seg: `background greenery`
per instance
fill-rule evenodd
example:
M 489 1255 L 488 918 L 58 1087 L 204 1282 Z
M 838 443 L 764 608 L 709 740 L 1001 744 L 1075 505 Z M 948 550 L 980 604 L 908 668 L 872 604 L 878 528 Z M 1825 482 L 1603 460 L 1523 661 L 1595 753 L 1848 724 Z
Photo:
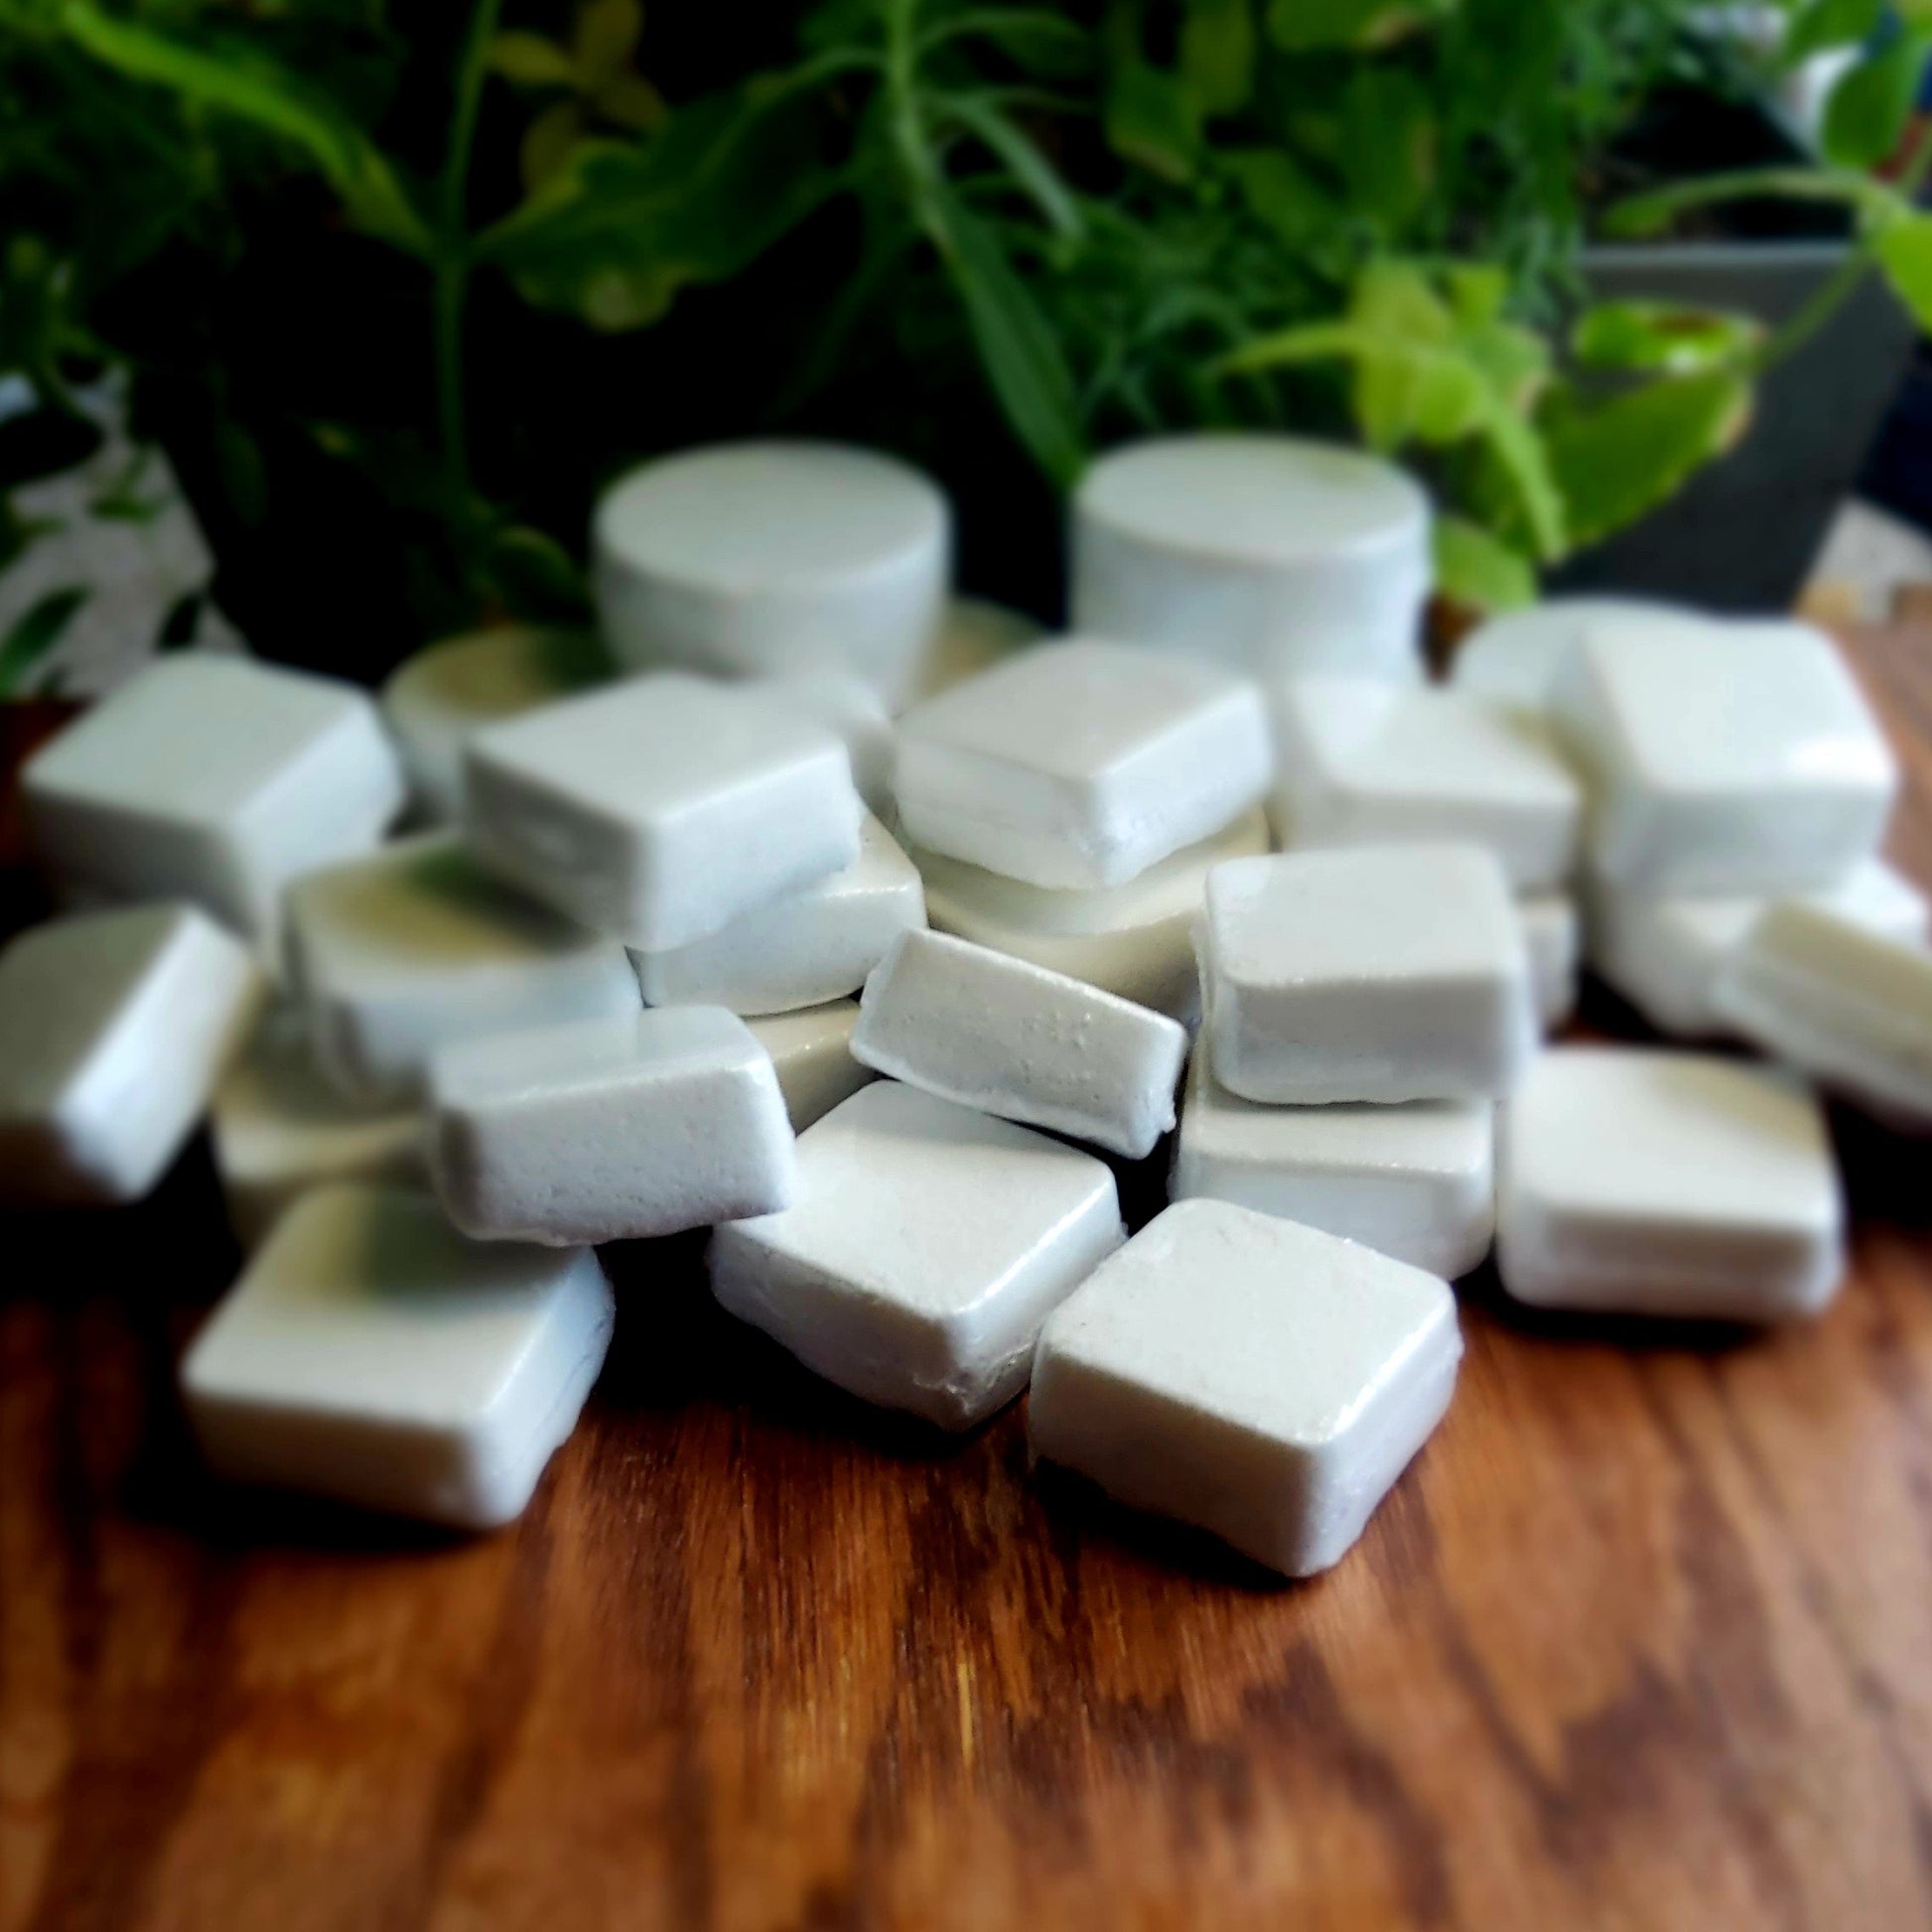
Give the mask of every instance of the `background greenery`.
M 1683 0 L 865 0 L 796 5 L 479 0 L 464 13 L 350 0 L 0 0 L 0 367 L 31 382 L 39 407 L 0 426 L 0 490 L 69 460 L 91 436 L 78 388 L 111 370 L 126 382 L 137 432 L 165 444 L 217 550 L 227 611 L 266 653 L 368 676 L 428 636 L 501 613 L 554 617 L 582 610 L 581 539 L 592 495 L 617 468 L 658 449 L 745 432 L 831 433 L 894 447 L 936 472 L 964 507 L 965 574 L 983 590 L 1038 600 L 1051 575 L 1062 492 L 1095 447 L 1154 428 L 1242 422 L 1354 435 L 1424 466 L 1446 504 L 1442 564 L 1456 594 L 1482 604 L 1527 596 L 1538 568 L 1644 512 L 1742 431 L 1754 382 L 1818 317 L 1769 336 L 1751 320 L 1622 304 L 1576 312 L 1575 264 L 1591 208 L 1621 199 L 1621 227 L 1655 229 L 1706 204 L 1780 194 L 1842 207 L 1857 237 L 1841 284 L 1875 266 L 1932 314 L 1932 223 L 1912 208 L 1924 148 L 1887 184 L 1868 172 L 1899 147 L 1932 29 L 1932 0 L 1794 0 L 1781 64 L 1828 46 L 1868 46 L 1831 100 L 1820 166 L 1693 183 L 1651 180 L 1618 144 L 1660 97 L 1752 91 L 1768 69 L 1687 34 Z M 0 684 L 24 681 L 48 638 L 0 640 Z M 34 536 L 0 510 L 0 560 Z

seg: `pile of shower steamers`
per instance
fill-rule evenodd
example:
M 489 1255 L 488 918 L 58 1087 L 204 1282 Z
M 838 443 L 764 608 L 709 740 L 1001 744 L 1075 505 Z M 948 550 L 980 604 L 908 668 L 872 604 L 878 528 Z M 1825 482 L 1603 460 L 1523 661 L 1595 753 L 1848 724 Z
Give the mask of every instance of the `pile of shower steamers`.
M 1026 1392 L 1035 1451 L 1292 1575 L 1335 1563 L 1448 1408 L 1461 1347 L 1450 1282 L 1494 1252 L 1509 1294 L 1545 1307 L 1764 1322 L 1817 1311 L 1841 1276 L 1843 1207 L 1816 1085 L 1903 1129 L 1932 1127 L 1932 973 L 1922 897 L 1876 856 L 1897 781 L 1883 739 L 1829 640 L 1808 627 L 1607 601 L 1559 602 L 1489 624 L 1431 685 L 1418 655 L 1431 518 L 1417 486 L 1375 459 L 1277 437 L 1204 436 L 1132 445 L 1094 465 L 1073 502 L 1070 634 L 1042 641 L 1011 614 L 948 599 L 948 507 L 925 479 L 876 454 L 824 445 L 741 444 L 651 463 L 606 494 L 594 530 L 601 640 L 506 628 L 425 650 L 380 695 L 232 657 L 175 656 L 150 667 L 37 755 L 24 778 L 33 836 L 69 910 L 0 954 L 0 1181 L 19 1199 L 125 1202 L 152 1188 L 205 1114 L 246 1266 L 182 1365 L 189 1418 L 217 1472 L 474 1528 L 515 1517 L 595 1382 L 617 1313 L 596 1246 L 706 1228 L 716 1298 L 844 1390 L 955 1431 Z M 1544 1043 L 1572 1005 L 1583 933 L 1592 965 L 1666 1034 L 1725 1039 L 1725 1051 Z M 1124 1165 L 1163 1160 L 1171 1204 L 1129 1238 L 1116 1185 Z

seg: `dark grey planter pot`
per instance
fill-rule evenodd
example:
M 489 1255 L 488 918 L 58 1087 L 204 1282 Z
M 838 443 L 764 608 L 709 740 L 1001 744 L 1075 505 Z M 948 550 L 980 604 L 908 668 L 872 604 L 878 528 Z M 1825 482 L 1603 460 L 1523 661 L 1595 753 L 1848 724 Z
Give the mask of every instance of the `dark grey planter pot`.
M 1875 279 L 1866 283 L 1805 346 L 1760 385 L 1752 425 L 1738 447 L 1649 517 L 1562 567 L 1552 589 L 1632 591 L 1733 611 L 1787 609 L 1803 587 L 1839 504 L 1850 491 L 1900 382 L 1913 341 L 1913 325 L 1901 307 Z M 1848 243 L 1835 237 L 1593 246 L 1584 255 L 1584 279 L 1594 298 L 1642 297 L 1751 313 L 1773 327 L 1795 312 L 1844 259 Z

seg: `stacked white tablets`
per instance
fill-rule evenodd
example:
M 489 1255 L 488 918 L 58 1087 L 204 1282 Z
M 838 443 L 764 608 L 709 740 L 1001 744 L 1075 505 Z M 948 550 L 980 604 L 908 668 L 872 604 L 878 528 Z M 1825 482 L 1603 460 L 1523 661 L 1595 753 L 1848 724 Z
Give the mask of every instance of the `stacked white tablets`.
M 1467 1272 L 1486 1254 L 1493 1222 L 1491 1139 L 1493 1104 L 1516 1086 L 1537 1047 L 1537 998 L 1528 949 L 1500 865 L 1476 845 L 1441 843 L 1321 850 L 1231 861 L 1210 873 L 1199 934 L 1207 1009 L 1174 1154 L 1174 1197 L 1216 1196 L 1365 1242 L 1398 1259 L 1448 1274 Z
M 1270 1568 L 1298 1577 L 1333 1566 L 1448 1409 L 1462 1348 L 1452 1295 L 1440 1279 L 1351 1242 L 1222 1201 L 1186 1200 L 1170 1207 L 1101 1267 L 1045 1323 L 1035 1364 L 1030 1429 L 1036 1453 L 1080 1470 L 1122 1501 L 1200 1525 Z
M 1827 636 L 1800 622 L 1732 622 L 1675 616 L 1605 620 L 1590 625 L 1558 667 L 1550 702 L 1556 727 L 1585 776 L 1589 796 L 1588 857 L 1593 876 L 1615 890 L 1652 895 L 1781 894 L 1830 888 L 1875 851 L 1897 786 L 1894 760 L 1852 676 Z
M 1506 1289 L 1541 1308 L 1767 1321 L 1814 1312 L 1837 1287 L 1844 1211 L 1820 1106 L 1793 1072 L 1656 1048 L 1541 1046 L 1575 994 L 1581 872 L 1597 968 L 1672 1030 L 1735 1034 L 1890 1121 L 1932 1128 L 1932 978 L 1924 899 L 1874 856 L 1895 780 L 1881 738 L 1828 642 L 1812 631 L 1595 600 L 1548 607 L 1478 633 L 1446 690 L 1422 686 L 1414 629 L 1428 580 L 1426 503 L 1386 465 L 1278 438 L 1204 436 L 1142 446 L 1094 466 L 1074 510 L 1076 636 L 1025 645 L 1003 618 L 942 612 L 949 516 L 924 480 L 867 452 L 754 444 L 651 464 L 605 497 L 595 532 L 607 644 L 510 630 L 433 648 L 392 679 L 383 706 L 432 833 L 378 846 L 403 786 L 368 700 L 319 679 L 184 658 L 144 675 L 35 760 L 28 797 L 48 865 L 70 895 L 152 901 L 51 922 L 0 953 L 0 1182 L 31 1200 L 123 1201 L 150 1188 L 211 1103 L 215 1162 L 250 1262 L 184 1366 L 189 1413 L 215 1470 L 472 1528 L 515 1516 L 586 1402 L 616 1314 L 595 1247 L 707 1228 L 717 1300 L 851 1395 L 958 1431 L 1033 1387 L 1035 1450 L 1298 1576 L 1335 1563 L 1448 1408 L 1461 1348 L 1450 1282 L 1496 1251 Z M 1184 1077 L 1165 1212 L 1127 1240 L 1115 1172 L 1162 1149 Z M 185 897 L 288 963 L 289 997 L 235 1058 L 266 986 L 255 956 Z
M 189 1417 L 211 1468 L 227 1477 L 301 1489 L 344 1502 L 478 1530 L 508 1522 L 521 1512 L 553 1450 L 569 1436 L 602 1365 L 613 1328 L 613 1296 L 594 1253 L 469 1241 L 454 1230 L 428 1195 L 402 1188 L 334 1183 L 306 1193 L 282 1217 L 188 1352 L 181 1374 Z
M 905 1410 L 950 1430 L 970 1427 L 1016 1396 L 1028 1382 L 1035 1339 L 1046 1316 L 1124 1237 L 1112 1172 L 1098 1158 L 918 1089 L 887 1079 L 862 1089 L 804 1132 L 798 1143 L 798 1199 L 788 1210 L 721 1227 L 713 1237 L 710 1280 L 722 1305 L 770 1333 L 812 1369 L 868 1401 Z
M 244 1040 L 266 986 L 260 968 L 243 946 L 197 909 L 183 904 L 161 903 L 69 915 L 24 932 L 0 951 L 0 1195 L 12 1201 L 127 1202 L 146 1194 L 169 1167 L 201 1117 L 229 1058 Z
M 1932 978 L 1924 895 L 1881 862 L 1877 852 L 1897 783 L 1895 763 L 1870 711 L 1829 638 L 1801 622 L 1720 621 L 1649 612 L 1587 621 L 1551 676 L 1549 710 L 1588 782 L 1589 954 L 1595 969 L 1662 1031 L 1684 1035 L 1734 1034 L 1896 1122 L 1932 1122 L 1932 1088 L 1912 1077 L 1919 977 Z
M 347 1097 L 327 1077 L 310 1050 L 304 1016 L 292 1003 L 267 1014 L 249 1046 L 214 1090 L 209 1122 L 212 1153 L 236 1239 L 253 1248 L 297 1198 L 315 1186 L 337 1181 L 392 1182 L 421 1185 L 426 1181 L 424 1124 L 416 1106 L 403 1101 L 384 1109 Z
M 1560 1047 L 1545 1053 L 1504 1112 L 1498 1217 L 1498 1261 L 1504 1285 L 1521 1301 L 1548 1307 L 1761 1321 L 1814 1312 L 1835 1293 L 1842 1268 L 1842 1203 L 1829 1141 L 1817 1102 L 1789 1077 L 1703 1055 L 1627 1047 Z
M 23 795 L 38 853 L 61 891 L 81 900 L 188 898 L 272 955 L 278 943 L 281 893 L 303 871 L 373 847 L 404 801 L 404 781 L 371 699 L 345 684 L 215 655 L 189 653 L 158 659 L 53 741 L 24 769 Z
M 1874 857 L 1862 862 L 1831 888 L 1780 898 L 1761 895 L 1701 897 L 1628 893 L 1597 881 L 1589 893 L 1589 958 L 1597 973 L 1663 1034 L 1691 1039 L 1727 1030 L 1714 999 L 1720 978 L 1763 914 L 1780 903 L 1808 906 L 1845 927 L 1911 945 L 1923 945 L 1928 929 L 1927 897 L 1891 866 Z
M 213 1153 L 236 1232 L 257 1254 L 186 1369 L 191 1414 L 217 1470 L 474 1527 L 514 1515 L 583 1402 L 610 1333 L 610 1298 L 591 1245 L 782 1212 L 798 1190 L 794 1136 L 874 1077 L 850 1052 L 859 987 L 897 937 L 924 924 L 919 876 L 859 798 L 854 768 L 889 805 L 891 728 L 871 691 L 829 671 L 731 687 L 663 672 L 603 688 L 594 645 L 507 631 L 427 651 L 391 683 L 386 709 L 427 809 L 460 815 L 461 827 L 375 846 L 403 786 L 367 699 L 322 682 L 242 664 L 170 663 L 99 708 L 37 762 L 33 798 L 46 861 L 75 894 L 188 892 L 287 955 L 292 994 L 232 1068 L 266 985 L 250 953 L 197 909 L 165 901 L 62 919 L 21 937 L 0 961 L 0 1147 L 9 1193 L 35 1201 L 123 1200 L 148 1190 L 212 1102 Z
M 563 1245 L 663 1234 L 777 1210 L 788 1203 L 794 1186 L 793 1136 L 772 1061 L 742 1021 L 717 1006 L 671 1007 L 465 1039 L 437 1051 L 431 1064 L 432 1176 L 454 1224 L 476 1238 Z
M 869 814 L 861 825 L 859 854 L 850 865 L 739 914 L 718 930 L 678 947 L 632 954 L 644 998 L 653 1006 L 706 1000 L 747 1016 L 781 1014 L 851 996 L 898 936 L 925 926 L 925 898 L 918 871 L 878 820 Z
M 464 756 L 470 739 L 485 727 L 607 680 L 613 674 L 609 657 L 600 640 L 580 632 L 528 626 L 503 626 L 438 642 L 411 657 L 386 680 L 380 695 L 381 709 L 409 777 L 416 812 L 423 820 L 454 823 L 462 811 Z
M 1489 619 L 1461 641 L 1451 662 L 1449 684 L 1457 691 L 1493 700 L 1531 718 L 1546 719 L 1560 662 L 1590 626 L 1609 621 L 1671 615 L 1672 607 L 1634 599 L 1581 596 L 1557 598 Z
M 1472 688 L 1406 688 L 1366 677 L 1279 679 L 1272 692 L 1280 766 L 1270 805 L 1281 847 L 1300 850 L 1426 840 L 1455 840 L 1481 846 L 1494 855 L 1515 895 L 1531 952 L 1539 1017 L 1551 1027 L 1574 1005 L 1578 921 L 1571 894 L 1583 817 L 1582 788 L 1544 720 L 1528 707 Z
M 1173 1020 L 1074 980 L 953 936 L 921 930 L 903 934 L 867 983 L 851 1047 L 855 1056 L 876 1070 L 993 1114 L 1052 1129 L 1131 1159 L 1145 1158 L 1174 1121 L 1174 1092 L 1186 1054 L 1186 1032 Z
M 1208 663 L 1094 638 L 1069 638 L 1035 646 L 906 713 L 899 723 L 896 785 L 900 824 L 928 881 L 928 908 L 935 922 L 965 938 L 1175 1015 L 1194 1005 L 1189 928 L 1207 871 L 1218 859 L 1264 848 L 1266 834 L 1253 815 L 1273 768 L 1266 717 L 1257 686 Z

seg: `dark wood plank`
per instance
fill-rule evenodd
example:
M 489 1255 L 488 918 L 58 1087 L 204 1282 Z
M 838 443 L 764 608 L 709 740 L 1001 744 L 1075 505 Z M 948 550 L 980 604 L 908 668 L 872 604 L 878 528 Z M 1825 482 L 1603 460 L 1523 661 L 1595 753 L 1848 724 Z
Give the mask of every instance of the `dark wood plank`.
M 945 1446 L 834 1397 L 710 1309 L 689 1240 L 621 1254 L 621 1343 L 587 1418 L 516 1532 L 469 1544 L 421 1539 L 288 1503 L 224 1497 L 196 1477 L 171 1400 L 173 1355 L 235 1260 L 214 1227 L 206 1159 L 192 1158 L 150 1208 L 114 1220 L 7 1225 L 0 1274 L 0 1928 L 989 1926 L 1036 1916 L 1048 1925 L 1891 1928 L 1932 1922 L 1932 1254 L 1923 1153 L 1845 1124 L 1860 1218 L 1852 1280 L 1815 1327 L 1768 1337 L 1526 1319 L 1481 1277 L 1465 1293 L 1466 1375 L 1447 1424 L 1337 1572 L 1283 1587 L 1181 1535 L 1124 1518 L 1076 1486 L 1029 1474 L 1020 1413 Z M 1853 640 L 1915 778 L 1896 849 L 1932 878 L 1932 636 L 1891 629 Z

